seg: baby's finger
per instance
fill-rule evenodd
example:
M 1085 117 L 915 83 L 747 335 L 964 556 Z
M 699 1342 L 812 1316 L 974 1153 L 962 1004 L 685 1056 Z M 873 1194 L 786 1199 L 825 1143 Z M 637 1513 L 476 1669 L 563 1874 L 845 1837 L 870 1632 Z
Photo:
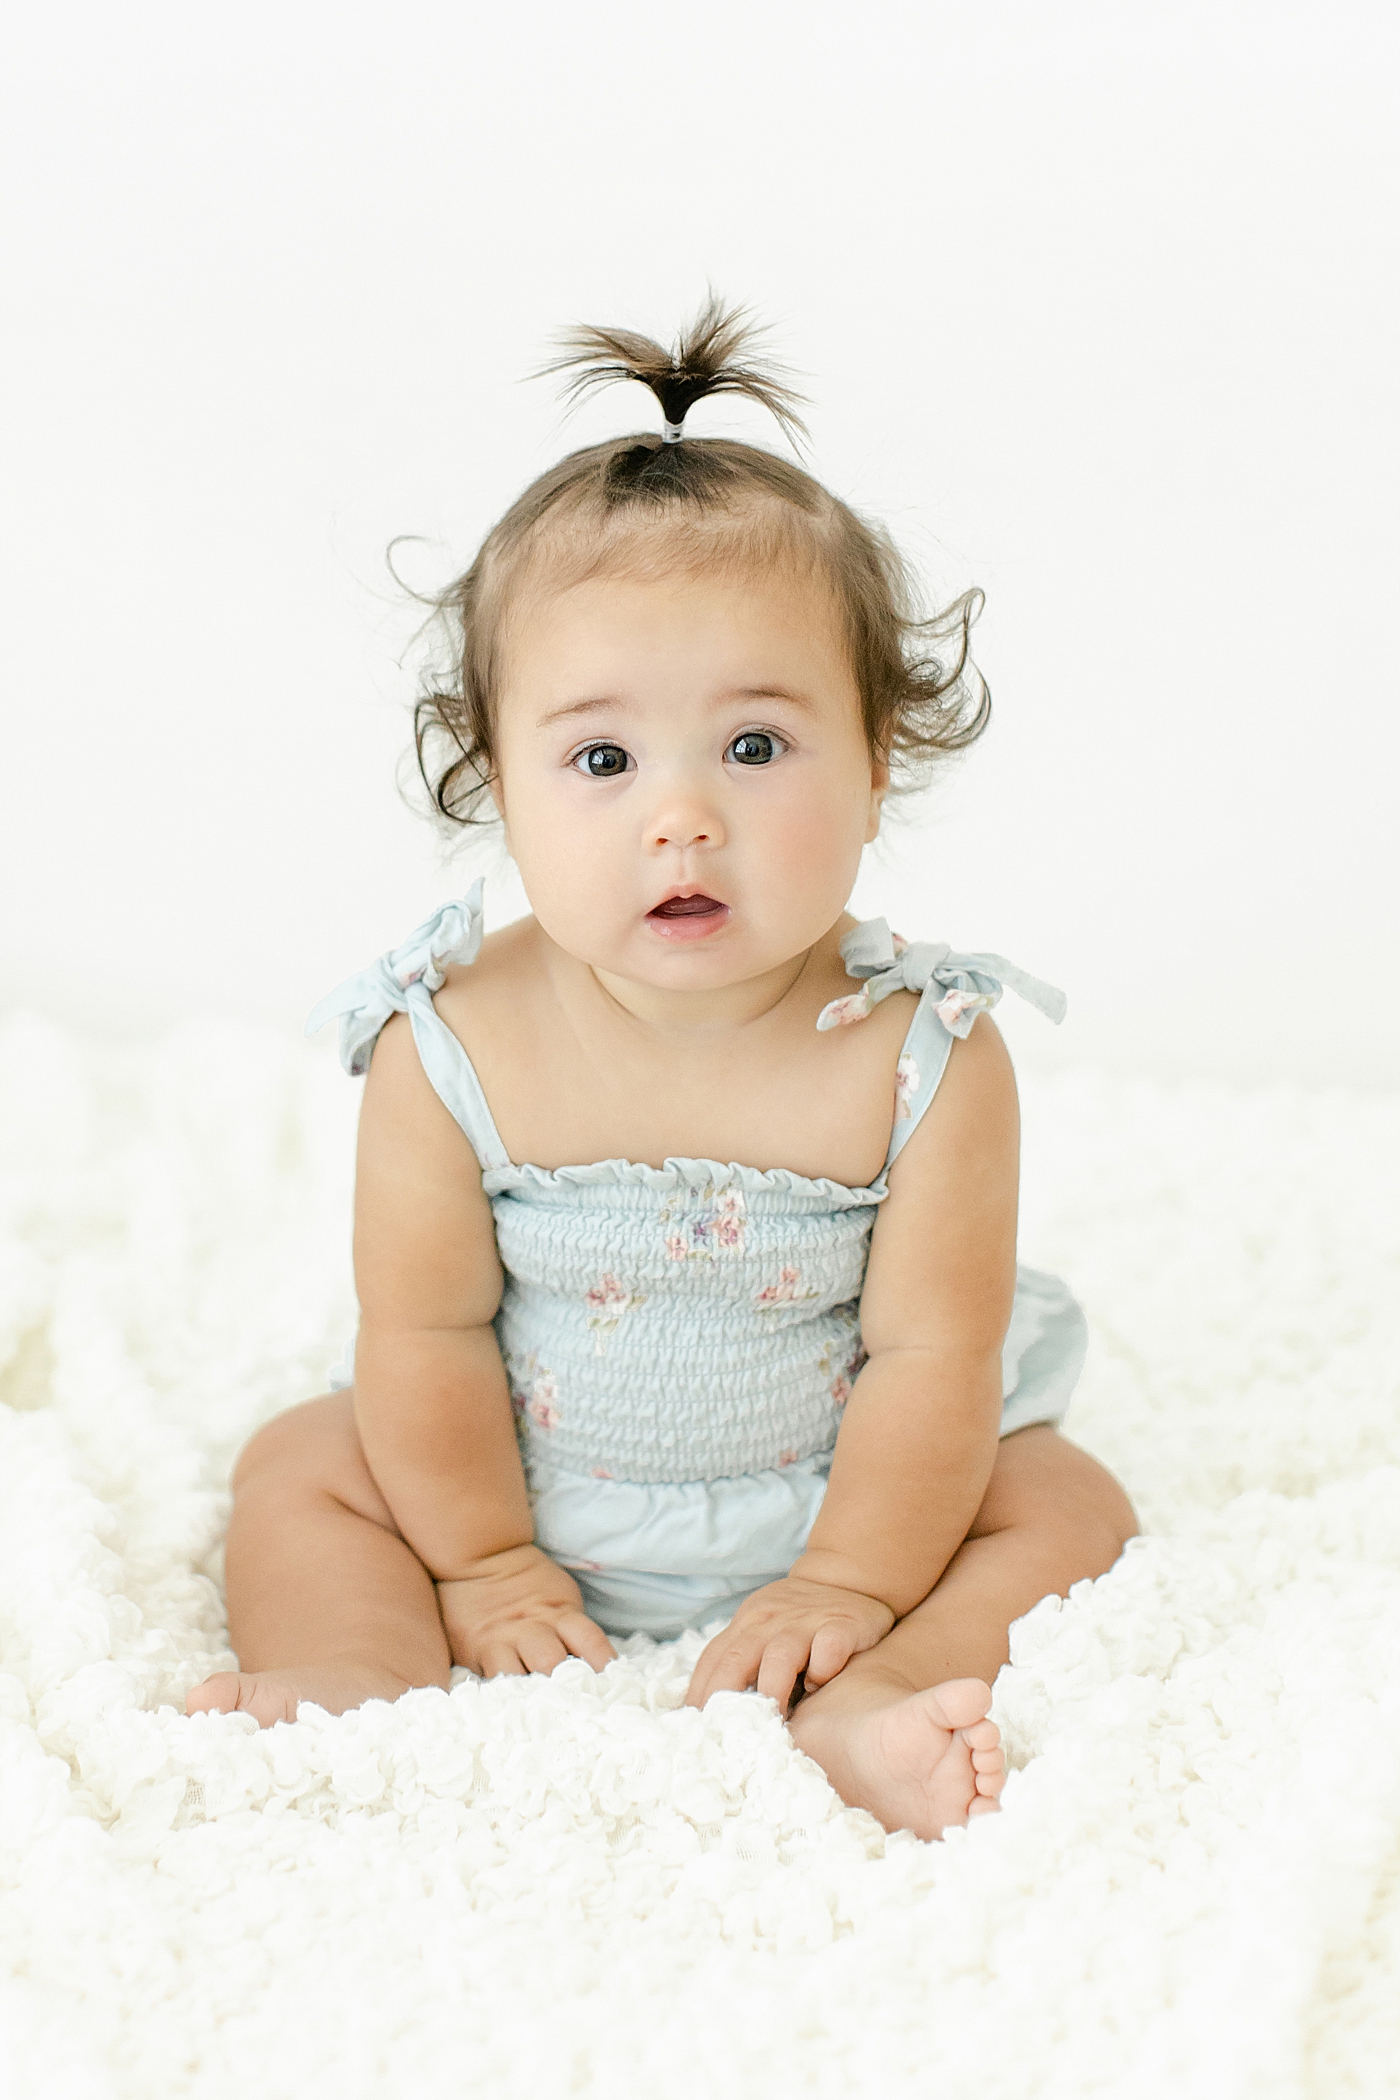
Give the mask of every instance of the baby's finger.
M 828 1682 L 842 1670 L 857 1650 L 857 1641 L 854 1629 L 844 1624 L 829 1624 L 821 1627 L 813 1638 L 810 1655 L 805 1672 L 805 1681 L 809 1689 L 814 1689 Z
M 752 1682 L 762 1646 L 751 1637 L 735 1636 L 727 1632 L 715 1637 L 702 1652 L 692 1676 L 686 1703 L 701 1708 L 713 1693 L 720 1690 L 746 1690 Z
M 757 1674 L 758 1694 L 775 1699 L 781 1709 L 786 1713 L 797 1678 L 808 1658 L 810 1643 L 805 1635 L 796 1631 L 770 1639 L 763 1652 Z
M 452 1663 L 456 1666 L 463 1667 L 480 1674 L 481 1662 L 476 1644 L 467 1636 L 448 1627 L 448 1643 Z
M 597 1625 L 582 1613 L 571 1613 L 557 1621 L 557 1631 L 570 1653 L 583 1659 L 600 1672 L 612 1660 L 616 1659 L 616 1651 L 612 1643 Z
M 478 1653 L 468 1666 L 485 1678 L 506 1674 L 526 1674 L 526 1666 L 522 1661 L 515 1643 L 498 1637 L 482 1643 Z
M 542 1624 L 523 1623 L 515 1632 L 515 1641 L 524 1669 L 533 1674 L 549 1674 L 565 1657 L 568 1652 L 562 1640 L 552 1627 Z
M 694 1707 L 703 1707 L 708 1694 L 710 1683 L 716 1664 L 715 1651 L 718 1643 L 712 1639 L 702 1651 L 693 1670 L 687 1691 L 685 1704 Z

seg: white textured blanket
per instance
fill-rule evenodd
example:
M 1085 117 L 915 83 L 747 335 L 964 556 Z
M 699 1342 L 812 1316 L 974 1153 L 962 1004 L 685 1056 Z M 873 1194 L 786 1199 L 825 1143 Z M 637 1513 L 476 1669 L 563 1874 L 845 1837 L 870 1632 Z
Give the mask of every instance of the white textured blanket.
M 1092 1358 L 1067 1430 L 1117 1469 L 1137 1500 L 1146 1532 L 1109 1576 L 1021 1621 L 995 1703 L 1016 1763 L 1000 1814 L 928 1847 L 843 1808 L 764 1702 L 727 1694 L 702 1714 L 677 1709 L 697 1641 L 658 1650 L 641 1640 L 601 1678 L 574 1664 L 549 1679 L 475 1683 L 259 1734 L 245 1717 L 182 1718 L 184 1689 L 223 1656 L 217 1558 L 229 1458 L 257 1420 L 318 1388 L 348 1319 L 347 1207 L 354 1092 L 330 1063 L 267 1034 L 192 1033 L 119 1055 L 22 1021 L 0 1035 L 0 2089 L 28 2100 L 239 2096 L 630 2096 L 977 2095 L 979 2099 L 1393 2094 L 1400 2072 L 1400 1104 L 1295 1091 L 1185 1090 L 1078 1075 L 1029 1084 L 1025 1256 L 1070 1276 L 1091 1314 Z

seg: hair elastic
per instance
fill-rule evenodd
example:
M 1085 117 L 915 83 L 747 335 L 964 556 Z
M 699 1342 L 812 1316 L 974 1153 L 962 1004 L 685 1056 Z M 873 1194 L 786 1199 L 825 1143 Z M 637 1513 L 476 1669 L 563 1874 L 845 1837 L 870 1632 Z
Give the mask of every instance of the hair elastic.
M 677 444 L 683 439 L 683 424 L 665 421 L 663 427 L 663 444 Z

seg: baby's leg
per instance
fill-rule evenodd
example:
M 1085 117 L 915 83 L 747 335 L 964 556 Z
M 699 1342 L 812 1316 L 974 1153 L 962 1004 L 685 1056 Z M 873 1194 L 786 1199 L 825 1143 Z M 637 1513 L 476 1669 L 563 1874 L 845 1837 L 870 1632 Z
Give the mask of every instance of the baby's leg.
M 987 1718 L 991 1682 L 1009 1657 L 1008 1627 L 1042 1598 L 1109 1569 L 1137 1527 L 1130 1503 L 1111 1473 L 1043 1424 L 1015 1433 L 1002 1441 L 986 1497 L 968 1536 L 931 1594 L 873 1648 L 854 1658 L 836 1678 L 800 1701 L 790 1725 L 799 1747 L 823 1766 L 837 1792 L 850 1804 L 867 1808 L 891 1829 L 909 1829 L 926 1838 L 994 1808 L 1004 1782 L 1004 1761 L 997 1727 Z
M 313 1400 L 272 1420 L 252 1438 L 236 1465 L 226 1564 L 230 1635 L 242 1673 L 218 1673 L 190 1693 L 186 1710 L 248 1711 L 264 1725 L 295 1718 L 298 1700 L 307 1699 L 337 1714 L 373 1698 L 395 1699 L 412 1686 L 448 1684 L 450 1657 L 432 1578 L 402 1537 L 365 1463 L 348 1392 Z

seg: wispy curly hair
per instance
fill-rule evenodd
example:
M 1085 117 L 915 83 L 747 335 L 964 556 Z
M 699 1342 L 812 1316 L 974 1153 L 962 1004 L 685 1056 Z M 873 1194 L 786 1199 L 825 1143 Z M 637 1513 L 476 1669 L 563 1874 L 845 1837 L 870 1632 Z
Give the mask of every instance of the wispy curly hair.
M 970 654 L 970 629 L 984 601 L 973 589 L 931 617 L 922 615 L 910 570 L 884 528 L 861 517 L 797 464 L 754 445 L 723 438 L 682 438 L 683 419 L 697 400 L 722 392 L 743 395 L 770 410 L 790 439 L 806 437 L 796 412 L 799 399 L 772 365 L 753 360 L 756 331 L 742 309 L 726 309 L 713 294 L 671 351 L 630 331 L 583 326 L 560 339 L 561 355 L 542 369 L 570 374 L 566 390 L 574 397 L 619 378 L 642 381 L 662 405 L 666 431 L 620 437 L 573 452 L 532 483 L 488 533 L 468 571 L 431 601 L 448 638 L 445 675 L 431 677 L 414 708 L 418 767 L 437 812 L 454 828 L 493 821 L 490 790 L 497 774 L 496 723 L 505 636 L 513 613 L 533 590 L 561 588 L 601 573 L 664 574 L 683 566 L 753 574 L 776 565 L 805 566 L 826 581 L 837 603 L 871 755 L 890 766 L 895 788 L 918 786 L 941 757 L 963 750 L 982 734 L 990 716 L 990 693 Z

